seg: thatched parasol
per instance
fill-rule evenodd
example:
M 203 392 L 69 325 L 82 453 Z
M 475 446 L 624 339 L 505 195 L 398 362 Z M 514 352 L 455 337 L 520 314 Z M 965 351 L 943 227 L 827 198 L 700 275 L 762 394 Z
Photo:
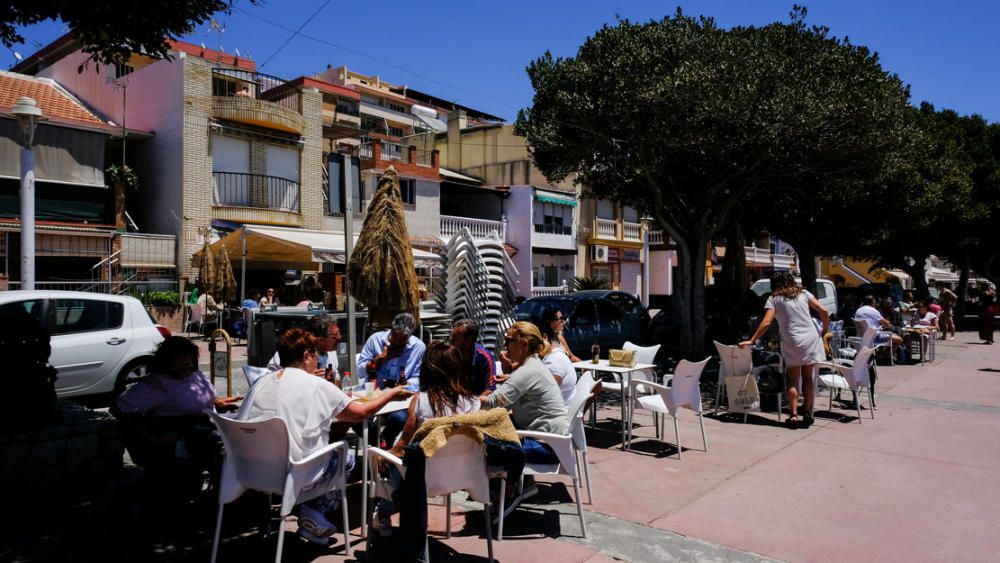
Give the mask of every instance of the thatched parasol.
M 204 245 L 200 257 L 198 267 L 199 272 L 198 279 L 202 294 L 207 294 L 214 293 L 216 281 L 216 268 L 215 259 L 210 247 L 210 243 L 207 229 L 203 229 L 202 233 L 204 241 Z
M 419 323 L 419 304 L 418 285 L 397 174 L 391 166 L 382 176 L 374 193 L 358 239 L 348 266 L 348 274 L 351 295 L 368 306 L 368 321 L 372 327 L 385 328 L 389 326 L 394 315 L 400 312 L 412 313 Z
M 215 258 L 216 265 L 215 288 L 218 298 L 228 301 L 235 299 L 237 286 L 229 254 L 225 245 L 221 245 L 221 249 Z

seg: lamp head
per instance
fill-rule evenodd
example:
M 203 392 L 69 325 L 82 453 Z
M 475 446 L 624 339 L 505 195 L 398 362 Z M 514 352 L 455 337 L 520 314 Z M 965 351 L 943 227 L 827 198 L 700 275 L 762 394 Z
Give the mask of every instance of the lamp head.
M 639 220 L 641 224 L 643 229 L 649 230 L 654 222 L 654 218 L 647 214 L 642 216 L 641 216 Z
M 21 129 L 25 136 L 25 146 L 31 147 L 35 126 L 38 122 L 45 119 L 42 110 L 38 106 L 36 100 L 22 95 L 15 103 L 12 107 L 11 112 L 16 118 Z

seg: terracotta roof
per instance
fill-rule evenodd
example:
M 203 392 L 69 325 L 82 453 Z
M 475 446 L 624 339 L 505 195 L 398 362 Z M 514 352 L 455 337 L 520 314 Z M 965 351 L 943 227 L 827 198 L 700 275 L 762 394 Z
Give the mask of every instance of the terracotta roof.
M 104 126 L 108 125 L 87 109 L 70 94 L 51 79 L 34 77 L 10 72 L 0 71 L 0 107 L 8 112 L 20 96 L 27 96 L 36 100 L 45 117 L 53 120 L 90 125 Z

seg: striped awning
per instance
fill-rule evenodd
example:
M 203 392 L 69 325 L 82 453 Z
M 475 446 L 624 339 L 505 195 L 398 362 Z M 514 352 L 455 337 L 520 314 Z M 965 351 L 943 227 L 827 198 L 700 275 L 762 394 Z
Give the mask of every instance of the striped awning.
M 546 193 L 536 193 L 535 198 L 537 201 L 559 205 L 564 205 L 574 207 L 577 205 L 577 200 Z

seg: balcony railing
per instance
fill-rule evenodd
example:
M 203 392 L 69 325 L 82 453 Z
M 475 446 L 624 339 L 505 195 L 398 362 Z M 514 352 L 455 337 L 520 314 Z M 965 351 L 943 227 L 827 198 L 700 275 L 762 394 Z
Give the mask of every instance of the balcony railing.
M 289 86 L 287 81 L 277 77 L 256 72 L 227 68 L 214 68 L 212 72 L 213 84 L 213 96 L 250 98 L 272 102 L 294 111 L 300 112 L 299 95 L 297 88 Z
M 623 240 L 627 241 L 642 242 L 642 231 L 640 223 L 622 222 L 623 232 Z
M 539 297 L 561 295 L 568 292 L 568 288 L 564 286 L 555 286 L 551 287 L 532 287 L 532 297 Z
M 214 205 L 222 206 L 245 207 L 283 211 L 299 213 L 299 183 L 285 178 L 254 174 L 231 172 L 213 172 L 214 181 L 213 198 Z
M 408 162 L 408 147 L 400 144 L 382 141 L 381 144 L 381 156 L 383 160 L 392 160 L 404 162 Z
M 505 223 L 501 221 L 497 221 L 473 218 L 440 215 L 440 233 L 442 237 L 451 237 L 458 233 L 463 227 L 467 227 L 474 238 L 491 238 L 496 237 L 505 242 Z
M 615 220 L 597 218 L 595 222 L 595 229 L 594 231 L 598 238 L 613 239 L 617 239 L 617 229 Z
M 429 167 L 433 166 L 433 151 L 421 150 L 416 150 L 416 164 L 419 166 Z
M 572 235 L 572 226 L 568 225 L 540 224 L 535 223 L 534 226 L 534 232 L 539 233 L 562 235 Z
M 662 230 L 650 230 L 648 234 L 649 236 L 649 244 L 662 244 L 664 241 L 664 234 Z

